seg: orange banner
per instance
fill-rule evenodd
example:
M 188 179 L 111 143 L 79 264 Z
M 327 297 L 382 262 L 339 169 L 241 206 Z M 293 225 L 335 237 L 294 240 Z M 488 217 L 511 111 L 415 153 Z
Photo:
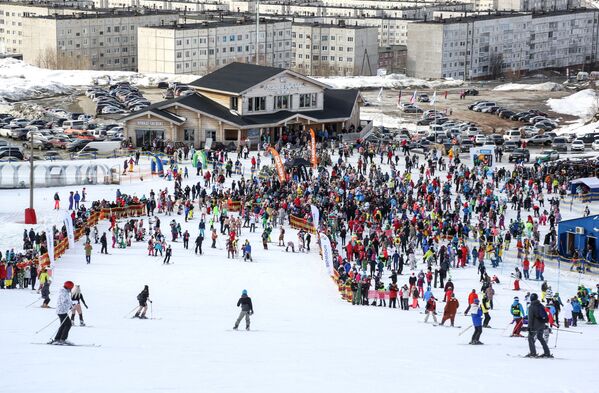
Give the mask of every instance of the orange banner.
M 305 231 L 312 233 L 316 233 L 315 229 L 313 225 L 309 224 L 307 220 L 291 215 L 289 217 L 290 226 L 293 228 L 298 229 L 302 229 Z
M 275 162 L 275 166 L 277 171 L 280 182 L 285 182 L 286 179 L 284 167 L 281 159 L 278 152 L 274 149 L 274 148 L 270 147 L 268 148 L 273 157 Z
M 316 138 L 314 130 L 310 127 L 311 143 L 310 141 L 311 157 L 311 162 L 314 169 L 318 168 L 317 167 L 316 143 Z

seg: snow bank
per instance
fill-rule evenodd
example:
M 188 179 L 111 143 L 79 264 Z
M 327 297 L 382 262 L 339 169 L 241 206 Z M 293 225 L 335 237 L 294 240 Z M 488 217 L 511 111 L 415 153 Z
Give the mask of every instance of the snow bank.
M 16 101 L 75 93 L 75 87 L 87 86 L 95 84 L 104 85 L 120 81 L 127 81 L 138 86 L 154 86 L 161 81 L 189 83 L 199 77 L 194 75 L 149 74 L 121 71 L 97 71 L 75 70 L 49 70 L 33 66 L 19 60 L 9 58 L 0 60 L 0 98 L 4 101 Z
M 402 74 L 388 74 L 390 75 L 376 76 L 337 77 L 313 77 L 314 79 L 338 89 L 358 88 L 431 88 L 436 89 L 458 87 L 462 85 L 464 81 L 450 79 L 428 81 L 420 79 L 408 77 Z
M 492 90 L 499 91 L 559 91 L 563 89 L 562 85 L 554 82 L 545 82 L 543 83 L 531 84 L 511 83 L 503 84 L 496 87 Z
M 581 117 L 587 117 L 592 115 L 598 110 L 598 97 L 594 90 L 590 89 L 586 89 L 559 99 L 548 99 L 547 104 L 554 112 Z

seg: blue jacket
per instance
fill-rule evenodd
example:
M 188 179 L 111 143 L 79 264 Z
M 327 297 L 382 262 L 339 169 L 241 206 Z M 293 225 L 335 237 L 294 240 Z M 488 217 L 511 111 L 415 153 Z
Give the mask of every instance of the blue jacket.
M 483 313 L 482 312 L 482 308 L 479 306 L 477 306 L 477 310 L 475 313 L 471 313 L 472 321 L 474 327 L 478 327 L 482 326 L 482 317 Z
M 519 319 L 524 317 L 525 315 L 524 310 L 522 306 L 518 301 L 514 301 L 511 307 L 510 308 L 510 312 L 514 318 L 515 319 Z M 519 314 L 520 315 L 516 315 L 518 314 L 513 312 L 516 310 L 512 309 L 517 305 L 518 306 Z

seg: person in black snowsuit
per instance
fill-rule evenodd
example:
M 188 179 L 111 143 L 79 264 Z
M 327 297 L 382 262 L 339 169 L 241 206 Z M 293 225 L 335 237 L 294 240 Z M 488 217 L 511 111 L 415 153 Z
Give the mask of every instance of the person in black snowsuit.
M 241 307 L 241 311 L 237 319 L 233 328 L 236 331 L 239 325 L 239 324 L 243 318 L 245 318 L 246 326 L 246 330 L 250 330 L 250 315 L 253 315 L 253 307 L 251 298 L 247 294 L 247 290 L 243 289 L 242 294 L 237 303 L 237 307 Z
M 163 264 L 168 264 L 170 263 L 170 259 L 172 254 L 172 249 L 170 245 L 168 245 L 165 251 L 165 256 L 163 262 Z
M 539 300 L 537 294 L 533 293 L 530 297 L 531 304 L 528 309 L 528 329 L 529 333 L 528 337 L 529 349 L 530 351 L 527 357 L 537 357 L 535 345 L 535 340 L 538 340 L 542 345 L 544 353 L 539 357 L 553 357 L 550 351 L 543 335 L 546 328 L 546 324 L 549 319 L 544 307 Z
M 149 298 L 149 289 L 148 285 L 145 285 L 143 291 L 138 294 L 137 299 L 139 303 L 139 307 L 135 315 L 134 314 L 134 318 L 147 319 L 146 315 L 145 314 L 147 310 L 147 304 L 148 300 L 151 304 L 152 302 Z
M 195 254 L 198 254 L 202 255 L 202 245 L 204 238 L 200 232 L 195 241 L 196 246 L 195 249 Z
M 108 254 L 107 251 L 107 239 L 105 231 L 100 238 L 101 246 L 101 253 Z

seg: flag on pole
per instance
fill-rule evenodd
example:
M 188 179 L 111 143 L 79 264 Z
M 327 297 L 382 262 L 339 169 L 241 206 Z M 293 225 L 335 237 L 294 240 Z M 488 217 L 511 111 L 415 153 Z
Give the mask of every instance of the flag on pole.
M 397 107 L 399 108 L 401 105 L 402 91 L 400 88 L 399 92 L 398 97 Z
M 383 93 L 383 89 L 382 86 L 379 92 L 377 97 L 377 101 L 380 102 L 382 101 Z
M 416 100 L 417 91 L 415 89 L 411 98 L 410 97 L 410 102 L 411 104 L 415 104 Z
M 434 91 L 433 95 L 430 101 L 430 105 L 434 105 L 436 101 L 436 91 Z

